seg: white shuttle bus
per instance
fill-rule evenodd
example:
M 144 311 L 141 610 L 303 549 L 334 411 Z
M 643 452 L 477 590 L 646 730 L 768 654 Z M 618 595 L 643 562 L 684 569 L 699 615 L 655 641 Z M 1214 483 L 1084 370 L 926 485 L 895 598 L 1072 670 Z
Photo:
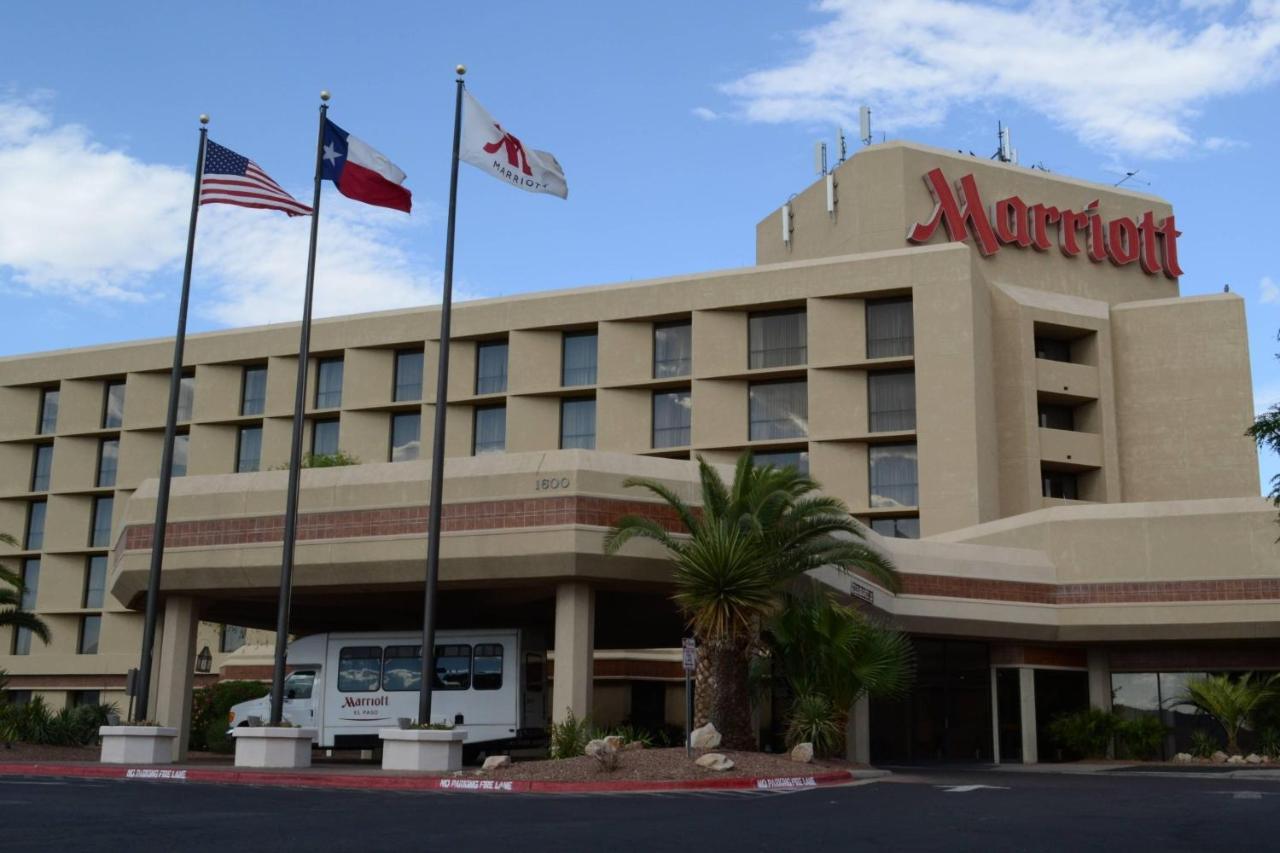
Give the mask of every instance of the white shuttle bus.
M 291 671 L 285 680 L 283 718 L 297 726 L 317 729 L 316 746 L 324 748 L 374 748 L 379 746 L 378 729 L 396 726 L 401 718 L 417 719 L 421 665 L 421 634 L 368 632 L 318 634 L 299 638 L 288 646 L 287 659 Z M 435 654 L 436 675 L 432 695 L 432 721 L 453 723 L 466 729 L 465 745 L 485 744 L 486 749 L 539 743 L 544 739 L 548 723 L 544 651 L 532 649 L 518 630 L 437 631 Z M 270 696 L 234 705 L 228 718 L 231 728 L 248 725 L 251 717 L 270 719 Z

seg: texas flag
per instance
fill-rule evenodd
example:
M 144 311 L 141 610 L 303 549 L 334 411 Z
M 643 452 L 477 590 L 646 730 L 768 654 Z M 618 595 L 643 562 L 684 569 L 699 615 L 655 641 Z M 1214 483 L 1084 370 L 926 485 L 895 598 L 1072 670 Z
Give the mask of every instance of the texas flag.
M 331 121 L 325 120 L 322 178 L 333 181 L 339 191 L 347 197 L 373 205 L 411 212 L 411 192 L 402 186 L 406 174 L 382 154 L 363 141 L 349 134 Z

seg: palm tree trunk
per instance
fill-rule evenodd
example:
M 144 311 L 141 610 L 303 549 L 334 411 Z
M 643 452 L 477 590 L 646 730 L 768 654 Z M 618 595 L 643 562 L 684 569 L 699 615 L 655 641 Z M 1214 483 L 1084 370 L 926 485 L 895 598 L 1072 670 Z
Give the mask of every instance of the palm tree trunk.
M 747 643 L 736 638 L 700 640 L 697 667 L 695 673 L 695 726 L 701 726 L 710 721 L 722 735 L 722 746 L 729 749 L 751 750 L 757 746 L 751 719 L 751 700 L 748 676 Z

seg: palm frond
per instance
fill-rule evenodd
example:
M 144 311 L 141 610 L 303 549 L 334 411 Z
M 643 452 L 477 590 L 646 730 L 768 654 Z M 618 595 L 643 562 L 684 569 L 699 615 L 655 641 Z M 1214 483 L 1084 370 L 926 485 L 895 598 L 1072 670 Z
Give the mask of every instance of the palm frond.
M 10 626 L 16 628 L 25 628 L 38 637 L 47 645 L 50 641 L 51 635 L 48 627 L 42 619 L 33 613 L 19 609 L 0 610 L 0 627 Z
M 680 551 L 680 545 L 660 523 L 647 517 L 632 515 L 627 515 L 620 518 L 605 536 L 604 545 L 605 554 L 613 555 L 632 539 L 637 537 L 650 539 L 659 543 L 674 553 Z
M 666 485 L 660 482 L 646 478 L 628 478 L 623 485 L 627 487 L 637 487 L 646 489 L 659 497 L 664 501 L 676 512 L 682 523 L 691 533 L 698 525 L 697 516 L 687 502 Z

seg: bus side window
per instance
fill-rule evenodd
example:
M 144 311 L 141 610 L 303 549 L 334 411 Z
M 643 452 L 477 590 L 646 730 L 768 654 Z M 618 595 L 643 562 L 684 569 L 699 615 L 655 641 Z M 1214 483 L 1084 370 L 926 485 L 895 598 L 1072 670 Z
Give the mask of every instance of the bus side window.
M 381 680 L 382 648 L 378 646 L 360 646 L 358 647 L 345 647 L 340 650 L 337 677 L 337 689 L 342 692 L 373 692 L 378 690 Z
M 474 647 L 472 685 L 475 690 L 497 690 L 502 687 L 503 675 L 503 648 L 501 644 L 478 644 Z

